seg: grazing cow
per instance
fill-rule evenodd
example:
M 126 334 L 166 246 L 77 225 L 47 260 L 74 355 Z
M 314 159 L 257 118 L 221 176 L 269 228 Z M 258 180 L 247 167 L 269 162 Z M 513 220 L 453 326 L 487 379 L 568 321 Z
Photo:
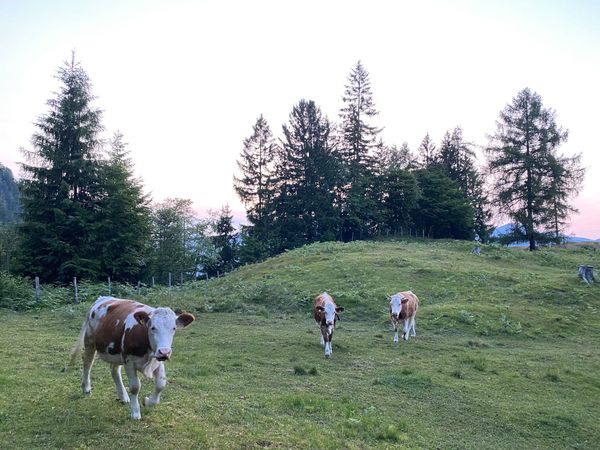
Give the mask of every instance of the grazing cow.
M 334 328 L 336 323 L 339 318 L 338 313 L 344 311 L 344 307 L 337 307 L 330 295 L 325 292 L 315 298 L 313 310 L 314 318 L 320 328 L 321 334 L 320 341 L 325 350 L 325 357 L 330 357 L 332 353 L 332 337 Z
M 415 328 L 415 317 L 418 307 L 419 302 L 417 296 L 410 291 L 403 291 L 391 296 L 389 306 L 389 310 L 392 324 L 395 332 L 394 343 L 398 343 L 398 328 L 402 319 L 404 323 L 403 340 L 409 340 L 409 333 L 412 329 L 412 336 L 416 337 Z
M 184 328 L 196 319 L 192 314 L 184 313 L 178 316 L 169 308 L 154 308 L 138 302 L 110 297 L 99 297 L 89 311 L 81 329 L 79 338 L 71 355 L 71 366 L 83 346 L 83 375 L 82 384 L 83 392 L 87 395 L 91 393 L 90 371 L 96 354 L 111 365 L 112 377 L 116 385 L 118 399 L 125 404 L 131 402 L 131 414 L 133 419 L 141 419 L 138 395 L 141 385 L 136 371 L 142 372 L 146 377 L 155 379 L 155 390 L 153 395 L 144 399 L 144 406 L 159 404 L 161 392 L 166 384 L 166 374 L 163 362 L 169 359 L 172 353 L 171 346 L 176 327 Z M 121 365 L 127 373 L 131 398 L 127 394 L 121 376 Z

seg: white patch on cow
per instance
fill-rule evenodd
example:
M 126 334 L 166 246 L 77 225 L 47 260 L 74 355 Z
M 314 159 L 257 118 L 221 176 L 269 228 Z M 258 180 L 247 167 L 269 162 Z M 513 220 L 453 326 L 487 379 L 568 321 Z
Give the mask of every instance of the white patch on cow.
M 138 325 L 138 321 L 135 318 L 132 312 L 126 317 L 125 322 L 125 331 L 127 331 L 134 327 L 134 326 Z
M 115 344 L 114 342 L 111 342 L 106 348 L 105 352 L 108 353 L 112 352 L 110 351 L 113 350 L 114 350 Z
M 115 323 L 115 328 L 119 325 L 120 321 L 118 318 Z

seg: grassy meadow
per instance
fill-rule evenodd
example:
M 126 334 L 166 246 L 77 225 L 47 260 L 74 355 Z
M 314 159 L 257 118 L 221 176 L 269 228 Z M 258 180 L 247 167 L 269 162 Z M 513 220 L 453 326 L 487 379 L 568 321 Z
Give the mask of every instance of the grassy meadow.
M 322 243 L 294 250 L 260 264 L 246 266 L 222 278 L 195 283 L 180 289 L 151 291 L 139 299 L 153 306 L 161 305 L 195 313 L 197 321 L 175 335 L 172 360 L 166 364 L 169 383 L 158 406 L 142 409 L 142 421 L 131 421 L 129 406 L 118 403 L 108 364 L 98 360 L 92 371 L 92 396 L 84 397 L 80 390 L 81 363 L 72 371 L 62 371 L 92 298 L 77 306 L 58 302 L 22 313 L 0 308 L 0 449 L 217 448 L 354 448 L 534 449 L 599 448 L 600 440 L 600 285 L 588 287 L 576 277 L 579 263 L 600 267 L 600 249 L 589 245 L 571 249 L 546 249 L 536 252 L 484 246 L 480 257 L 471 253 L 470 243 L 442 241 Z M 417 339 L 393 345 L 386 296 L 408 288 L 421 298 L 416 323 Z M 326 360 L 319 344 L 319 331 L 311 316 L 312 298 L 326 289 L 345 310 L 333 340 L 333 358 Z M 152 392 L 152 380 L 142 380 L 142 396 Z

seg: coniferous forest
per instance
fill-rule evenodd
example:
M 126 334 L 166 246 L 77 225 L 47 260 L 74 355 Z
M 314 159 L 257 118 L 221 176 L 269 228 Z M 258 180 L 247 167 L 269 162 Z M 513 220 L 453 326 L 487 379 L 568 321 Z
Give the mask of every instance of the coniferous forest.
M 236 231 L 228 205 L 202 219 L 195 215 L 191 200 L 174 198 L 155 204 L 145 190 L 142 180 L 136 178 L 125 136 L 116 130 L 108 141 L 103 138 L 102 111 L 94 106 L 95 100 L 88 75 L 74 56 L 56 71 L 60 88 L 47 102 L 47 111 L 37 118 L 30 148 L 23 151 L 23 179 L 15 183 L 10 170 L 0 166 L 0 269 L 29 277 L 39 276 L 42 281 L 66 283 L 76 277 L 92 280 L 107 279 L 167 283 L 172 274 L 190 279 L 215 276 L 300 246 L 321 241 L 355 241 L 391 236 L 405 236 L 490 241 L 494 214 L 501 212 L 514 224 L 513 232 L 502 237 L 504 243 L 527 241 L 531 250 L 550 242 L 560 242 L 570 214 L 575 211 L 571 200 L 581 187 L 583 172 L 579 156 L 567 157 L 559 151 L 569 134 L 556 123 L 555 112 L 542 104 L 541 96 L 525 87 L 500 112 L 496 127 L 484 149 L 486 161 L 477 161 L 475 144 L 467 141 L 460 126 L 446 132 L 440 142 L 434 142 L 427 133 L 417 148 L 382 141 L 375 94 L 366 68 L 358 61 L 340 87 L 341 106 L 336 115 L 328 116 L 314 100 L 301 99 L 292 106 L 288 120 L 277 134 L 263 115 L 259 115 L 246 138 L 242 140 L 236 167 L 232 167 L 234 189 L 246 208 L 247 224 Z

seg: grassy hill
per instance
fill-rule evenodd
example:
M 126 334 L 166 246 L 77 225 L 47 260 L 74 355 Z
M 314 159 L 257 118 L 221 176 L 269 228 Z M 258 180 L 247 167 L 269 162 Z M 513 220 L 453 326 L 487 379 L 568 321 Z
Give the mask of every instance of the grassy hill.
M 198 321 L 175 336 L 173 360 L 166 365 L 169 382 L 161 404 L 152 409 L 142 408 L 142 422 L 130 421 L 128 407 L 118 404 L 108 366 L 99 360 L 92 370 L 93 396 L 84 398 L 80 390 L 80 370 L 61 372 L 89 304 L 18 313 L 0 310 L 3 363 L 0 367 L 0 448 L 112 448 L 118 441 L 132 448 L 597 448 L 600 438 L 600 332 L 600 286 L 588 287 L 576 277 L 579 263 L 600 267 L 600 251 L 593 246 L 535 251 L 485 247 L 481 256 L 472 255 L 470 243 L 437 241 L 390 242 L 326 243 L 301 248 L 208 282 L 200 282 L 178 290 L 157 290 L 140 299 L 152 305 L 166 305 L 196 313 Z M 410 288 L 420 297 L 416 339 L 394 345 L 387 315 L 387 295 Z M 317 328 L 309 315 L 313 297 L 326 289 L 346 310 L 334 338 L 332 359 L 324 359 Z M 150 393 L 151 381 L 144 380 L 141 392 Z

